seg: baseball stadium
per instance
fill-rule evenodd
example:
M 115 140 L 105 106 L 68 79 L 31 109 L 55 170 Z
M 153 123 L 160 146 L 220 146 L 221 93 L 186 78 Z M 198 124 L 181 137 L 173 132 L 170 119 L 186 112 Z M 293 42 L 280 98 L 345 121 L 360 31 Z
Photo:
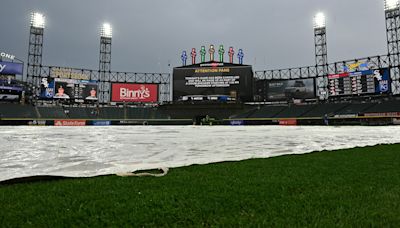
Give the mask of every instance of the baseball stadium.
M 279 69 L 253 69 L 245 49 L 223 44 L 194 44 L 194 48 L 178 51 L 180 65 L 172 66 L 171 72 L 128 72 L 116 71 L 111 67 L 113 36 L 113 27 L 107 22 L 100 28 L 98 69 L 85 69 L 47 64 L 43 61 L 46 47 L 47 16 L 38 12 L 32 12 L 29 27 L 27 58 L 0 49 L 0 141 L 2 145 L 0 164 L 0 221 L 5 227 L 28 226 L 79 226 L 188 227 L 231 226 L 235 227 L 314 226 L 372 226 L 395 227 L 400 223 L 400 133 L 400 5 L 398 0 L 384 0 L 384 8 L 387 44 L 387 53 L 333 62 L 328 61 L 327 31 L 326 16 L 322 13 L 315 14 L 313 28 L 315 61 L 308 66 Z

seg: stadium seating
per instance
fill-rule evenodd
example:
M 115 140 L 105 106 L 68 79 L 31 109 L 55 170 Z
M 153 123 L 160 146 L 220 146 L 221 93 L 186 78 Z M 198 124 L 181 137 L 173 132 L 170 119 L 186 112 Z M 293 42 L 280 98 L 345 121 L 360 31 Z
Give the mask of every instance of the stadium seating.
M 67 108 L 63 108 L 68 111 L 67 112 L 68 117 L 72 119 L 97 119 L 97 113 L 98 113 L 97 109 L 93 108 L 74 107 L 69 107 Z
M 310 111 L 311 109 L 315 108 L 315 105 L 292 105 L 287 107 L 276 115 L 275 118 L 292 118 L 301 117 L 306 113 Z
M 38 110 L 40 114 L 41 119 L 42 118 L 59 119 L 63 119 L 68 118 L 68 117 L 64 111 L 63 107 L 55 106 L 53 107 L 37 107 Z
M 322 117 L 326 115 L 331 116 L 335 115 L 337 112 L 343 109 L 348 106 L 349 106 L 349 104 L 329 103 L 325 104 L 321 104 L 315 105 L 312 106 L 314 107 L 307 112 L 302 115 L 302 117 Z
M 365 113 L 376 113 L 395 112 L 400 112 L 400 102 L 399 100 L 396 100 L 392 101 L 387 101 L 379 103 L 365 110 Z
M 288 107 L 284 106 L 261 106 L 260 108 L 255 111 L 254 111 L 247 117 L 250 118 L 273 118 L 285 109 Z
M 171 119 L 170 115 L 164 110 L 159 109 L 155 109 L 152 111 L 156 114 L 154 114 L 154 119 Z
M 10 103 L 1 103 L 0 106 L 0 118 L 38 118 L 38 116 L 36 112 L 35 107 L 31 105 L 25 105 Z
M 104 108 L 99 108 L 98 118 L 101 119 L 124 119 L 125 117 L 124 110 L 123 108 L 115 107 L 102 107 Z
M 360 103 L 358 104 L 351 104 L 347 106 L 343 109 L 337 112 L 336 111 L 336 115 L 346 115 L 359 114 L 363 114 L 365 111 L 366 110 L 371 108 L 377 104 L 371 103 Z

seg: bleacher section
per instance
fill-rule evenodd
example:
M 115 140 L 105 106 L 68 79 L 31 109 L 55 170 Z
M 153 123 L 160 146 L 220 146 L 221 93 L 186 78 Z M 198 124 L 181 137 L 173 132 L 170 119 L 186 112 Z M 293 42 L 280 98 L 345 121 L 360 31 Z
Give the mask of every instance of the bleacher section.
M 157 109 L 153 110 L 155 113 L 154 118 L 157 119 L 171 119 L 171 117 L 168 113 L 163 110 Z
M 315 108 L 315 105 L 291 105 L 286 108 L 281 112 L 276 115 L 275 118 L 292 118 L 301 117 L 306 113 L 310 111 L 311 109 Z
M 1 103 L 0 106 L 0 118 L 38 118 L 34 106 L 29 105 L 25 105 L 9 103 Z
M 68 117 L 65 112 L 63 108 L 61 107 L 55 106 L 57 107 L 37 107 L 38 112 L 39 111 L 41 119 L 42 118 L 59 119 L 63 119 L 68 118 Z
M 336 115 L 351 115 L 364 114 L 366 110 L 373 108 L 376 104 L 366 103 L 361 103 L 359 104 L 352 104 L 347 106 L 343 109 L 339 111 L 336 112 Z
M 286 106 L 263 106 L 251 113 L 250 114 L 248 118 L 273 118 L 287 108 Z
M 378 103 L 372 107 L 365 110 L 365 113 L 377 113 L 396 112 L 400 112 L 400 101 L 396 100 L 392 101 L 388 101 L 380 103 Z
M 125 119 L 124 109 L 123 108 L 115 107 L 101 107 L 103 108 L 99 108 L 98 118 L 101 119 Z
M 230 104 L 206 105 L 188 104 L 166 105 L 155 107 L 85 107 L 45 106 L 36 107 L 31 105 L 23 105 L 16 103 L 0 103 L 0 118 L 25 119 L 84 119 L 122 120 L 126 119 L 133 120 L 152 120 L 191 119 L 207 116 L 218 120 L 229 119 L 248 119 L 251 121 L 266 121 L 266 119 L 298 118 L 304 120 L 311 120 L 315 118 L 321 119 L 326 115 L 331 118 L 353 118 L 362 117 L 368 114 L 375 113 L 379 116 L 391 115 L 398 116 L 400 112 L 400 100 L 383 101 L 377 102 L 341 103 L 307 104 L 275 105 L 246 105 Z
M 97 119 L 97 110 L 94 108 L 69 107 L 67 108 L 63 108 L 68 111 L 66 111 L 68 117 L 72 119 Z
M 322 117 L 326 115 L 331 116 L 335 115 L 337 112 L 349 106 L 349 104 L 343 104 L 334 103 L 330 104 L 319 104 L 314 106 L 313 109 L 312 109 L 306 113 L 305 113 L 300 117 Z

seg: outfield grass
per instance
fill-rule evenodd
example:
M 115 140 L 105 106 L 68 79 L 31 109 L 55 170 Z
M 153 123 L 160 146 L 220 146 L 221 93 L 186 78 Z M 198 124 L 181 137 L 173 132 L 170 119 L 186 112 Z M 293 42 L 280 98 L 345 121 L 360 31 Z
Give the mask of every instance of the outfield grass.
M 121 227 L 132 226 L 147 226 L 151 227 L 170 226 L 186 227 L 191 226 L 272 226 L 276 227 L 289 226 L 317 226 L 321 227 L 344 226 L 368 227 L 373 226 L 396 227 L 400 226 L 400 144 L 355 149 L 262 159 L 172 169 L 166 177 L 159 178 L 145 177 L 133 177 L 125 178 L 109 176 L 86 179 L 72 179 L 0 186 L 0 223 L 2 227 L 17 226 L 51 227 L 58 226 L 92 226 L 96 227 L 109 226 Z

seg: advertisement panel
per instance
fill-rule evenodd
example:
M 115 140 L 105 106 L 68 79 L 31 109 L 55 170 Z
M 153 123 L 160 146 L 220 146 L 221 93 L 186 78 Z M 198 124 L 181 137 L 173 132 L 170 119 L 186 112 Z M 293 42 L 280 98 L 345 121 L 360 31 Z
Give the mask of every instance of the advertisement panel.
M 19 84 L 14 80 L 10 78 L 6 79 L 1 79 L 0 77 L 0 100 L 19 100 L 22 95 L 24 90 L 25 90 L 23 86 Z
M 23 64 L 21 63 L 6 62 L 0 61 L 0 74 L 7 75 L 22 75 L 23 73 Z
M 267 89 L 267 101 L 283 101 L 293 99 L 311 99 L 316 97 L 315 90 L 315 82 L 312 78 L 310 79 L 306 79 L 284 80 L 278 80 L 268 81 L 266 91 Z
M 329 96 L 339 96 L 369 94 L 373 94 L 390 93 L 390 73 L 389 69 L 382 69 L 380 70 L 368 70 L 356 72 L 349 72 L 338 74 L 330 75 L 328 76 L 329 82 Z
M 98 87 L 97 81 L 85 80 L 70 79 L 60 78 L 52 78 L 48 79 L 43 77 L 41 84 L 41 98 L 46 99 L 77 99 L 91 101 L 98 101 L 97 91 Z
M 158 84 L 144 84 L 124 83 L 112 83 L 112 91 L 111 102 L 118 102 L 149 103 L 153 103 L 158 102 Z
M 286 126 L 296 126 L 297 124 L 297 120 L 295 119 L 287 119 L 283 120 L 279 120 L 279 125 Z
M 194 101 L 199 100 L 216 100 L 223 101 L 230 100 L 253 101 L 253 72 L 251 66 L 238 65 L 223 63 L 212 63 L 208 64 L 199 64 L 187 67 L 182 67 L 174 68 L 173 77 L 173 97 L 174 101 L 181 101 L 190 100 Z
M 62 67 L 54 67 L 50 69 L 50 76 L 53 78 L 65 78 L 81 80 L 89 80 L 90 78 L 90 73 L 84 71 L 79 69 L 66 68 Z
M 99 121 L 93 121 L 91 122 L 93 126 L 109 126 L 111 125 L 111 121 L 97 120 Z
M 55 120 L 54 122 L 54 126 L 86 126 L 86 121 L 84 120 Z

